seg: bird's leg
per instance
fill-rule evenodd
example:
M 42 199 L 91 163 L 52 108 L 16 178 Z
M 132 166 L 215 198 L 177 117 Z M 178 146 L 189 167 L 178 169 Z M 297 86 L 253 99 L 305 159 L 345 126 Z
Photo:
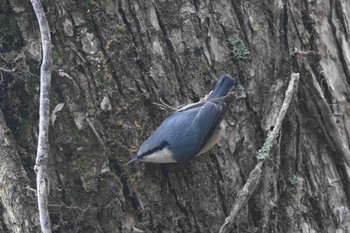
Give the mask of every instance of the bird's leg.
M 173 107 L 165 103 L 161 98 L 159 99 L 160 103 L 156 103 L 154 102 L 151 104 L 153 104 L 160 107 L 162 109 L 166 109 L 174 111 L 182 110 L 187 108 L 188 107 L 198 103 L 205 102 L 207 99 L 209 95 L 206 95 L 200 99 L 197 103 L 184 104 L 180 106 L 176 107 Z
M 160 99 L 160 103 L 153 103 L 155 102 L 151 103 L 157 106 L 158 106 L 163 109 L 169 109 L 167 110 L 177 111 L 178 109 L 179 108 L 175 108 L 167 104 L 160 98 L 159 101 Z

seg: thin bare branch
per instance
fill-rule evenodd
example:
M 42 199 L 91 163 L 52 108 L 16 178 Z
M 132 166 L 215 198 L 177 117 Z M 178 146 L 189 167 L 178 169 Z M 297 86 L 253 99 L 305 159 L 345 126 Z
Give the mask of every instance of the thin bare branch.
M 273 130 L 268 136 L 263 146 L 259 151 L 257 158 L 260 160 L 256 166 L 250 174 L 247 181 L 242 189 L 238 194 L 232 207 L 231 211 L 229 215 L 225 220 L 218 233 L 226 233 L 230 231 L 232 224 L 234 220 L 237 216 L 239 212 L 245 205 L 259 183 L 262 171 L 261 169 L 263 162 L 267 159 L 270 154 L 270 151 L 279 134 L 282 124 L 283 120 L 288 109 L 293 95 L 294 89 L 296 89 L 298 85 L 299 77 L 299 73 L 292 73 L 290 82 L 286 91 L 284 101 L 282 105 Z
M 49 183 L 47 168 L 48 160 L 48 138 L 50 115 L 49 116 L 50 104 L 50 91 L 52 67 L 52 57 L 51 40 L 49 26 L 42 6 L 40 0 L 31 0 L 32 5 L 38 21 L 41 35 L 42 50 L 43 52 L 42 62 L 40 72 L 40 97 L 39 120 L 39 134 L 38 145 L 35 169 L 36 173 L 37 193 L 38 204 L 40 221 L 42 232 L 47 233 L 51 233 L 50 218 L 49 219 L 48 205 Z

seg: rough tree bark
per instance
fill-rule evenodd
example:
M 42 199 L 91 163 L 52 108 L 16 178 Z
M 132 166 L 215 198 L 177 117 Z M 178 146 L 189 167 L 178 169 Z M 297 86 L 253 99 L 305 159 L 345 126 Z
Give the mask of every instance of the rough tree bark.
M 290 53 L 296 48 L 305 51 L 314 51 L 322 56 L 300 70 L 300 81 L 269 159 L 264 162 L 259 183 L 246 205 L 235 219 L 231 232 L 350 232 L 350 184 L 349 167 L 345 161 L 349 150 L 350 112 L 349 96 L 350 68 L 350 2 L 342 0 L 314 1 L 281 1 L 277 0 L 255 1 L 233 1 L 224 0 L 180 1 L 70 0 L 53 2 L 44 0 L 43 4 L 50 27 L 53 46 L 53 64 L 51 109 L 64 102 L 64 107 L 55 113 L 55 123 L 50 129 L 50 184 L 49 209 L 53 232 L 129 232 L 138 229 L 147 232 L 218 232 L 228 214 L 237 194 L 258 162 L 255 156 L 274 127 L 292 71 Z M 9 165 L 0 164 L 0 229 L 6 232 L 22 232 L 25 227 L 13 222 L 26 218 L 32 233 L 39 229 L 34 194 L 31 190 L 36 189 L 34 167 L 36 150 L 38 116 L 40 47 L 39 32 L 29 1 L 9 0 L 0 4 L 0 61 L 0 108 L 4 115 L 0 128 L 9 133 L 0 134 L 1 161 Z M 138 147 L 148 135 L 169 113 L 152 104 L 161 98 L 168 104 L 174 106 L 197 101 L 208 92 L 221 73 L 228 73 L 237 78 L 246 89 L 247 97 L 231 106 L 226 118 L 227 128 L 223 138 L 212 151 L 189 162 L 174 165 L 140 164 L 127 168 L 125 164 L 136 152 Z M 5 146 L 10 139 L 11 152 L 2 153 L 10 148 Z M 17 195 L 18 201 L 11 200 Z
M 38 215 L 35 207 L 35 190 L 31 189 L 29 183 L 27 175 L 24 169 L 16 146 L 16 142 L 13 137 L 11 130 L 7 126 L 2 111 L 0 111 L 0 137 L 1 141 L 0 148 L 0 196 L 2 209 L 0 208 L 3 213 L 1 223 L 0 232 L 37 232 L 40 228 L 37 227 L 39 226 Z

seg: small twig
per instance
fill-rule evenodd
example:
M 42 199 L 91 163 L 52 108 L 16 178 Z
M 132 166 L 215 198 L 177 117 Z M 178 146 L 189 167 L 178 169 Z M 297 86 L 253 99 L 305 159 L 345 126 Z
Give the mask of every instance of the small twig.
M 98 133 L 90 119 L 87 117 L 86 119 L 90 127 L 93 131 L 98 140 L 102 146 L 102 147 L 106 147 L 105 146 L 104 142 Z
M 249 199 L 252 193 L 255 189 L 260 179 L 262 170 L 261 169 L 263 162 L 264 161 L 260 161 L 256 166 L 252 172 L 250 174 L 247 181 L 244 186 L 238 194 L 235 200 L 235 202 L 229 215 L 225 220 L 219 231 L 219 233 L 229 232 L 229 231 L 234 220 L 239 212 L 245 205 Z
M 280 110 L 279 114 L 276 120 L 276 123 L 273 130 L 268 136 L 263 146 L 259 151 L 258 156 L 257 155 L 258 160 L 265 160 L 269 155 L 274 142 L 276 139 L 280 131 L 281 126 L 286 113 L 289 107 L 291 100 L 293 96 L 294 88 L 298 86 L 299 78 L 299 73 L 292 73 L 290 82 L 287 89 L 285 94 L 285 98 Z
M 234 220 L 237 216 L 239 212 L 245 205 L 259 183 L 262 171 L 261 168 L 264 162 L 269 155 L 272 147 L 280 131 L 282 124 L 282 122 L 289 107 L 291 100 L 293 96 L 294 89 L 296 89 L 298 85 L 299 77 L 299 73 L 292 73 L 290 82 L 287 89 L 285 94 L 285 98 L 278 116 L 273 130 L 268 136 L 263 146 L 259 151 L 257 158 L 260 160 L 256 166 L 250 174 L 244 186 L 240 191 L 237 196 L 233 205 L 231 211 L 229 215 L 225 220 L 218 233 L 226 233 L 230 231 L 232 224 Z
M 0 66 L 0 71 L 2 71 L 10 73 L 14 72 L 17 68 L 18 67 L 16 67 L 12 69 L 8 69 L 1 67 Z
M 27 190 L 32 192 L 36 195 L 37 195 L 37 191 L 34 189 L 28 186 L 24 188 L 28 189 Z

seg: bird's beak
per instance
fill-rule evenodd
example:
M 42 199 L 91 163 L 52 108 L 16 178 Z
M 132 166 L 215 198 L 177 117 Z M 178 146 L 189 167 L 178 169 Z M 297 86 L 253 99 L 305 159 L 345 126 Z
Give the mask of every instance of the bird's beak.
M 128 165 L 136 162 L 140 160 L 140 158 L 138 157 L 136 157 L 134 158 L 127 163 L 126 165 Z

